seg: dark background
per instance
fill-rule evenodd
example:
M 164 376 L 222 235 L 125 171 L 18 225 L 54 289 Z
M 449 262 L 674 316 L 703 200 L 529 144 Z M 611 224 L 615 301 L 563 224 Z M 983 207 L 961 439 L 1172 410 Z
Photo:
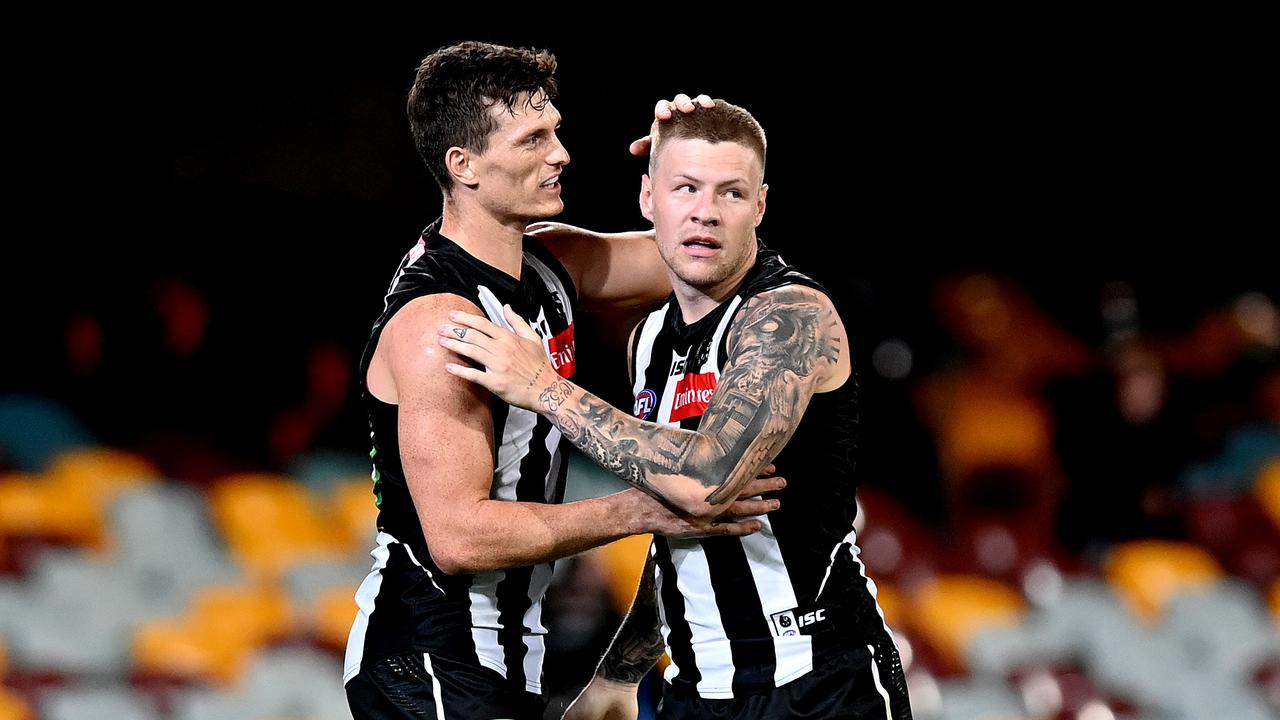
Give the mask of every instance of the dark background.
M 402 105 L 419 59 L 440 45 L 467 38 L 547 48 L 559 57 L 563 140 L 574 158 L 564 178 L 565 221 L 605 231 L 645 227 L 635 203 L 644 162 L 626 155 L 627 143 L 647 130 L 654 101 L 681 91 L 723 97 L 752 110 L 769 134 L 769 209 L 760 233 L 792 262 L 829 285 L 855 335 L 865 391 L 864 477 L 909 496 L 934 481 L 905 387 L 867 372 L 870 349 L 887 337 L 903 338 L 914 351 L 913 378 L 951 362 L 953 349 L 936 321 L 931 290 L 938 277 L 982 269 L 1013 278 L 1067 331 L 1095 346 L 1106 333 L 1097 302 L 1106 283 L 1122 279 L 1134 287 L 1146 332 L 1183 333 L 1201 311 L 1248 289 L 1275 292 L 1274 223 L 1266 209 L 1274 192 L 1273 122 L 1260 52 L 1247 40 L 1188 38 L 1140 27 L 1080 35 L 1037 24 L 1012 32 L 909 23 L 891 28 L 811 17 L 804 31 L 787 30 L 764 16 L 742 26 L 677 14 L 663 27 L 635 15 L 626 29 L 582 10 L 590 37 L 528 8 L 505 28 L 437 16 L 272 22 L 258 17 L 186 18 L 155 34 L 80 31 L 36 47 L 14 73 L 13 202 L 16 216 L 5 266 L 6 388 L 64 400 L 104 442 L 155 449 L 176 429 L 203 438 L 213 468 L 283 465 L 308 447 L 363 451 L 368 436 L 353 394 L 328 421 L 280 444 L 280 419 L 307 402 L 307 361 L 318 349 L 355 361 L 398 259 L 439 211 L 439 193 L 411 145 Z M 177 359 L 162 346 L 159 309 L 175 285 L 205 299 L 208 323 L 198 351 Z M 88 374 L 68 360 L 69 327 L 86 316 L 98 324 L 98 362 Z M 607 349 L 582 348 L 588 368 L 622 371 Z M 926 515 L 935 504 L 919 495 L 913 503 Z

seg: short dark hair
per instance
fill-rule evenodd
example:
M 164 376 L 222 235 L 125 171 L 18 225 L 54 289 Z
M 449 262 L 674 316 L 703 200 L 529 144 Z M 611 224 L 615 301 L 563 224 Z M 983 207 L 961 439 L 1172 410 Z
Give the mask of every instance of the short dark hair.
M 544 50 L 516 48 L 480 42 L 468 41 L 436 50 L 421 62 L 408 97 L 407 110 L 415 146 L 445 194 L 452 190 L 452 180 L 445 167 L 444 154 L 449 147 L 458 146 L 480 153 L 487 152 L 489 135 L 495 128 L 489 109 L 500 102 L 511 112 L 522 100 L 538 111 L 557 95 L 555 56 Z
M 659 129 L 658 133 L 659 141 L 652 149 L 650 162 L 651 170 L 661 150 L 662 143 L 674 139 L 701 139 L 710 143 L 735 142 L 752 149 L 760 158 L 762 175 L 764 170 L 767 144 L 765 134 L 759 122 L 744 108 L 718 98 L 713 100 L 714 107 L 697 106 L 694 111 L 689 113 L 674 111 L 670 119 L 658 121 Z

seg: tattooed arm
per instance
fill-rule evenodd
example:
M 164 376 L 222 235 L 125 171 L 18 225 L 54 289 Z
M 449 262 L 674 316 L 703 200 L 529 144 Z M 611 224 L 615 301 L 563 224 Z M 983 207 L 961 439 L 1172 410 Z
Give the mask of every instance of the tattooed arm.
M 728 358 L 715 393 L 696 432 L 638 420 L 556 375 L 549 366 L 536 335 L 508 311 L 520 338 L 475 315 L 455 314 L 449 318 L 458 325 L 440 328 L 442 345 L 485 366 L 485 371 L 453 364 L 447 368 L 451 373 L 479 383 L 508 402 L 540 412 L 554 422 L 571 442 L 604 468 L 630 483 L 692 514 L 704 517 L 717 515 L 748 481 L 774 458 L 794 432 L 813 394 L 839 387 L 851 373 L 845 329 L 826 295 L 811 288 L 791 285 L 760 294 L 747 301 L 733 320 L 727 342 Z M 464 325 L 464 340 L 455 334 Z
M 665 647 L 660 631 L 661 625 L 657 610 L 657 595 L 654 557 L 650 555 L 645 564 L 638 589 L 630 610 L 597 669 L 594 677 L 565 713 L 564 720 L 584 720 L 588 718 L 635 718 L 638 713 L 637 692 L 639 683 L 657 661 Z

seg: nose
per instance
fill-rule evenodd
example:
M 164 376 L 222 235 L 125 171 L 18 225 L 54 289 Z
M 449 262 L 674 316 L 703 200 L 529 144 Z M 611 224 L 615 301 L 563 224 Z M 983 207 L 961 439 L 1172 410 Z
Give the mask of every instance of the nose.
M 693 208 L 692 221 L 696 224 L 715 227 L 720 223 L 720 215 L 716 195 L 712 192 L 700 192 L 698 201 Z
M 553 135 L 553 146 L 552 151 L 545 161 L 549 164 L 561 166 L 569 164 L 571 159 L 569 154 L 563 144 L 558 137 Z

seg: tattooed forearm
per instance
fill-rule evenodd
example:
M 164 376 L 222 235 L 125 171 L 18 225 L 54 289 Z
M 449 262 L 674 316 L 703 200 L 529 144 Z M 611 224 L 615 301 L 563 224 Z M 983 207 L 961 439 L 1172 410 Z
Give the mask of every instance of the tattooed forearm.
M 663 652 L 664 644 L 660 630 L 661 624 L 656 608 L 656 583 L 654 575 L 654 563 L 652 555 L 645 566 L 637 593 L 630 610 L 597 670 L 597 675 L 606 679 L 623 683 L 638 683 L 656 662 Z
M 573 388 L 567 382 L 558 379 L 541 392 L 539 399 L 539 405 L 548 412 L 554 413 L 567 398 L 571 395 Z
M 710 491 L 703 500 L 713 506 L 730 501 L 745 483 L 778 454 L 797 427 L 822 373 L 838 364 L 843 350 L 839 319 L 826 297 L 809 288 L 785 287 L 750 298 L 733 321 L 728 340 L 730 356 L 719 379 L 717 389 L 696 432 L 640 421 L 560 379 L 541 394 L 541 407 L 561 429 L 564 436 L 598 464 L 634 486 L 666 500 L 667 496 L 654 483 L 654 475 L 691 477 Z

